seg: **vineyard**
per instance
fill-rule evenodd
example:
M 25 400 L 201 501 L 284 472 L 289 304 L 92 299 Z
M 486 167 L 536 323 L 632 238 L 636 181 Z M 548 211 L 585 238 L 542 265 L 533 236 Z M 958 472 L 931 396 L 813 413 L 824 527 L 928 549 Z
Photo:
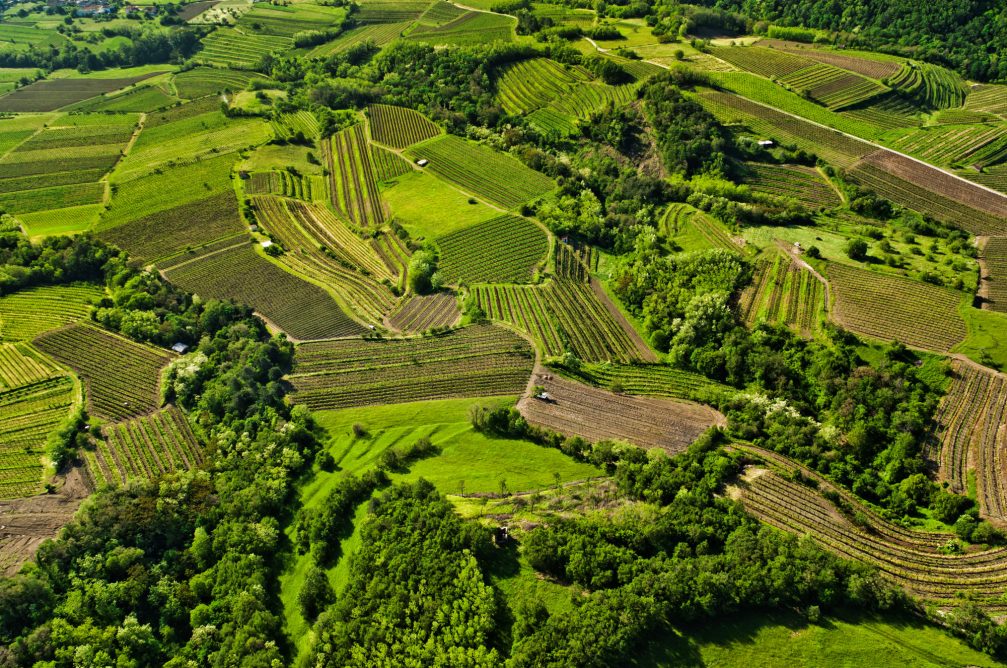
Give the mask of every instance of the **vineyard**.
M 360 26 L 342 33 L 336 39 L 321 45 L 312 50 L 309 54 L 310 57 L 324 57 L 343 52 L 359 44 L 372 42 L 377 46 L 383 46 L 400 37 L 411 24 L 410 20 L 397 22 L 379 23 Z
M 299 345 L 295 372 L 289 378 L 295 390 L 294 399 L 314 410 L 437 399 L 520 394 L 525 390 L 535 357 L 524 339 L 504 329 L 492 326 L 473 326 L 440 336 L 370 341 L 362 340 L 324 341 Z
M 293 141 L 313 140 L 319 136 L 319 124 L 315 115 L 305 110 L 277 115 L 270 123 L 275 136 L 282 141 Z
M 748 511 L 767 524 L 798 536 L 809 535 L 824 548 L 842 557 L 873 565 L 886 577 L 916 596 L 941 605 L 955 605 L 965 594 L 990 611 L 1005 609 L 1001 596 L 1007 584 L 1007 549 L 999 548 L 963 554 L 945 554 L 941 548 L 957 539 L 954 534 L 929 533 L 903 528 L 883 520 L 849 494 L 811 471 L 798 466 L 774 453 L 746 446 L 738 449 L 783 471 L 784 476 L 760 467 L 749 467 L 729 493 L 740 500 Z M 797 472 L 814 485 L 791 481 Z M 827 491 L 840 501 L 836 506 L 822 495 Z
M 70 285 L 27 288 L 11 294 L 0 297 L 0 340 L 13 341 L 25 341 L 33 339 L 43 332 L 77 322 L 84 319 L 89 315 L 92 305 L 105 296 L 105 290 L 93 284 L 76 284 Z
M 33 383 L 50 377 L 58 373 L 57 367 L 49 360 L 43 356 L 28 343 L 0 343 L 0 390 L 4 390 L 19 386 Z
M 431 295 L 411 295 L 388 319 L 390 325 L 400 331 L 412 333 L 420 333 L 433 328 L 454 326 L 460 318 L 460 312 L 455 295 L 451 293 L 443 292 Z
M 0 498 L 14 498 L 40 493 L 43 470 L 42 458 L 45 454 L 48 435 L 66 419 L 79 397 L 77 386 L 71 377 L 61 372 L 54 372 L 51 376 L 0 389 Z
M 731 93 L 713 92 L 700 95 L 698 99 L 722 122 L 742 124 L 758 134 L 775 139 L 785 144 L 793 144 L 812 152 L 833 164 L 843 167 L 850 166 L 873 150 L 870 144 L 844 135 L 837 131 L 795 117 Z
M 359 11 L 354 15 L 360 23 L 401 23 L 406 22 L 410 23 L 418 19 L 421 14 L 428 9 L 431 3 L 427 1 L 403 0 L 369 0 L 362 3 Z
M 555 100 L 569 95 L 579 83 L 590 80 L 590 75 L 581 67 L 565 67 L 555 61 L 545 58 L 532 58 L 507 65 L 501 70 L 496 83 L 498 92 L 497 97 L 503 109 L 510 114 L 525 114 L 548 105 Z
M 256 217 L 262 227 L 285 251 L 277 260 L 296 274 L 304 276 L 330 288 L 346 308 L 356 310 L 363 319 L 380 322 L 384 313 L 388 312 L 394 304 L 395 299 L 388 286 L 378 282 L 382 278 L 392 278 L 368 245 L 340 225 L 329 212 L 320 207 L 269 197 L 255 197 L 252 201 Z
M 267 319 L 295 339 L 312 339 L 354 335 L 362 332 L 363 328 L 343 312 L 330 295 L 321 288 L 290 274 L 259 255 L 248 242 L 218 250 L 164 269 L 167 278 L 184 289 L 206 298 L 225 298 L 251 305 Z
M 0 97 L 0 112 L 37 112 L 52 111 L 100 95 L 124 88 L 156 74 L 152 73 L 147 75 L 125 78 L 110 78 L 106 79 L 88 78 L 40 80 Z
M 932 446 L 928 454 L 939 463 L 940 476 L 949 483 L 951 491 L 961 494 L 968 493 L 968 471 L 975 471 L 977 494 L 983 516 L 1007 522 L 1007 380 L 1004 376 L 970 363 L 953 360 L 952 365 L 952 382 L 935 415 L 934 443 L 939 443 L 939 453 L 934 453 Z
M 477 303 L 490 319 L 509 324 L 531 335 L 539 350 L 546 356 L 558 356 L 569 350 L 585 361 L 635 361 L 644 354 L 627 331 L 603 305 L 590 286 L 582 282 L 557 280 L 543 286 L 487 285 L 474 286 L 471 291 Z
M 1007 157 L 1007 124 L 993 124 L 945 125 L 921 128 L 893 142 L 892 146 L 901 151 L 931 162 L 948 165 L 967 165 L 981 168 L 1001 162 Z
M 832 262 L 828 267 L 828 275 L 835 301 L 834 316 L 843 325 L 853 331 L 885 341 L 898 340 L 908 345 L 945 353 L 967 336 L 967 329 L 958 310 L 964 296 L 958 291 L 895 276 L 885 275 Z
M 863 103 L 887 92 L 888 88 L 874 81 L 827 64 L 817 63 L 779 78 L 779 82 L 803 95 L 809 97 L 833 110 L 839 110 Z
M 509 209 L 546 194 L 555 187 L 555 183 L 548 177 L 527 167 L 514 158 L 454 136 L 448 135 L 409 149 L 410 156 L 429 161 L 427 169 L 471 192 Z
M 754 163 L 747 163 L 746 168 L 747 174 L 743 180 L 752 190 L 780 197 L 790 198 L 809 208 L 818 209 L 837 206 L 842 203 L 837 193 L 821 176 L 814 168 L 792 165 L 777 165 Z
M 965 103 L 969 88 L 959 75 L 947 69 L 934 65 L 909 61 L 903 65 L 899 72 L 886 79 L 885 83 L 904 96 L 912 99 L 930 109 L 948 109 L 960 107 Z
M 798 56 L 850 71 L 871 79 L 882 80 L 899 72 L 900 64 L 896 59 L 886 60 L 879 59 L 875 56 L 869 57 L 859 57 L 835 51 L 816 48 L 795 42 L 788 42 L 780 40 L 760 40 L 759 46 L 780 50 L 792 55 Z
M 685 203 L 670 203 L 659 224 L 659 229 L 664 236 L 679 245 L 685 250 L 695 250 L 701 248 L 720 248 L 735 251 L 739 248 L 722 224 L 703 212 Z
M 1007 234 L 1007 196 L 995 194 L 935 168 L 885 150 L 879 150 L 864 158 L 850 173 L 852 177 L 894 202 L 958 226 L 975 235 L 990 235 Z
M 995 84 L 972 86 L 965 103 L 965 108 L 972 111 L 1007 116 L 1007 86 Z
M 547 254 L 549 243 L 547 235 L 537 224 L 526 218 L 506 214 L 438 238 L 436 242 L 440 250 L 439 267 L 447 283 L 464 284 L 480 282 L 491 283 L 518 283 L 530 281 Z
M 990 309 L 1002 312 L 1007 312 L 1007 237 L 989 237 L 982 246 L 981 257 L 988 278 L 986 299 Z
M 803 336 L 810 337 L 820 327 L 825 310 L 825 288 L 810 270 L 783 254 L 776 254 L 772 260 L 763 260 L 758 264 L 752 284 L 742 292 L 738 305 L 741 317 L 751 326 L 758 322 L 767 322 L 793 328 Z
M 665 364 L 604 364 L 582 364 L 579 370 L 570 374 L 578 380 L 601 387 L 617 394 L 627 394 L 692 400 L 710 404 L 718 404 L 720 399 L 728 397 L 735 392 L 734 388 L 724 385 L 693 372 L 677 369 Z
M 196 68 L 175 74 L 172 81 L 180 98 L 195 99 L 226 91 L 237 91 L 244 90 L 255 75 L 247 72 L 220 68 L 196 67 Z
M 454 45 L 465 46 L 483 44 L 498 41 L 512 41 L 514 36 L 514 28 L 516 21 L 513 17 L 482 12 L 469 11 L 454 20 L 439 26 L 418 25 L 407 35 L 407 39 L 439 45 Z
M 261 195 L 272 194 L 304 200 L 309 202 L 314 200 L 310 177 L 297 174 L 293 174 L 288 171 L 282 171 L 258 172 L 250 174 L 244 185 L 245 193 L 251 195 Z M 320 198 L 324 198 L 323 192 Z
M 440 128 L 421 114 L 408 108 L 378 104 L 374 104 L 367 107 L 371 136 L 374 141 L 394 148 L 403 149 L 420 142 L 437 136 L 441 134 Z
M 528 422 L 568 436 L 578 436 L 593 442 L 604 440 L 624 441 L 646 448 L 660 448 L 672 454 L 680 453 L 702 433 L 712 426 L 726 423 L 725 418 L 712 408 L 679 400 L 623 395 L 557 377 L 550 373 L 537 373 L 532 381 L 549 395 L 548 400 L 526 397 L 519 402 L 518 408 Z
M 370 150 L 377 180 L 380 182 L 390 182 L 397 178 L 405 175 L 411 172 L 413 168 L 410 163 L 399 155 L 391 151 L 376 145 L 371 145 Z
M 136 343 L 129 340 L 89 325 L 73 325 L 40 335 L 34 343 L 41 350 L 76 371 L 85 385 L 89 413 L 113 420 L 128 418 L 153 411 L 160 405 L 160 370 L 171 360 L 171 355 L 165 351 Z
M 323 142 L 322 146 L 330 172 L 330 193 L 332 204 L 357 225 L 363 227 L 378 227 L 385 221 L 385 214 L 378 190 L 377 181 L 368 144 L 364 124 L 358 124 L 333 136 L 330 142 Z
M 123 485 L 133 480 L 150 480 L 162 474 L 191 469 L 204 463 L 205 457 L 200 446 L 181 412 L 177 408 L 172 407 L 141 417 L 104 427 L 105 438 L 97 440 L 94 449 L 84 449 L 83 453 L 89 469 L 98 484 Z
M 814 66 L 816 63 L 803 57 L 760 46 L 750 47 L 729 47 L 713 48 L 709 51 L 716 57 L 737 67 L 765 77 L 782 77 L 796 73 L 804 69 Z
M 292 40 L 288 37 L 249 34 L 234 28 L 218 28 L 203 39 L 203 49 L 196 55 L 199 61 L 213 66 L 249 70 L 253 69 L 262 57 L 271 53 L 284 51 L 292 48 Z
M 920 111 L 909 101 L 892 92 L 875 98 L 865 104 L 843 111 L 843 116 L 867 123 L 883 131 L 895 129 L 919 127 L 921 123 Z

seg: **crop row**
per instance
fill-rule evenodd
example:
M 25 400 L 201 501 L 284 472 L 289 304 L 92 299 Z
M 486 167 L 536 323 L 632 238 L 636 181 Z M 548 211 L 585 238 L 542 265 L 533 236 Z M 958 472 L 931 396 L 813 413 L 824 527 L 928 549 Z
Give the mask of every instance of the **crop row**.
M 184 417 L 177 408 L 172 407 L 138 418 L 106 427 L 106 438 L 100 441 L 88 458 L 93 474 L 100 482 L 116 485 L 135 479 L 151 479 L 163 473 L 190 469 L 201 464 L 205 459 L 203 452 Z
M 414 21 L 430 6 L 430 2 L 415 2 L 408 0 L 402 0 L 395 2 L 381 2 L 369 3 L 356 12 L 354 16 L 359 23 L 401 23 Z
M 920 111 L 913 103 L 894 92 L 890 92 L 872 99 L 867 103 L 844 111 L 842 115 L 863 121 L 882 130 L 917 127 L 921 125 Z
M 859 104 L 886 92 L 887 88 L 869 79 L 823 63 L 817 63 L 780 78 L 780 82 L 801 94 L 811 98 L 831 109 L 836 110 Z
M 0 343 L 0 389 L 5 389 L 31 383 L 47 378 L 57 371 L 50 361 L 45 358 L 27 343 L 18 343 L 14 344 Z
M 749 163 L 746 167 L 745 183 L 754 190 L 781 197 L 791 198 L 810 208 L 825 208 L 840 205 L 840 199 L 835 190 L 812 168 L 790 165 L 777 165 Z
M 960 108 L 965 102 L 970 89 L 957 73 L 939 66 L 909 61 L 903 65 L 900 71 L 883 82 L 908 97 L 914 98 L 929 108 L 938 109 Z
M 595 82 L 587 82 L 575 86 L 568 95 L 555 100 L 549 107 L 561 114 L 566 114 L 574 117 L 585 118 L 609 104 L 617 105 L 623 105 L 631 101 L 635 97 L 636 88 L 635 84 L 627 84 L 612 86 Z
M 369 105 L 367 110 L 370 126 L 371 137 L 377 142 L 396 148 L 402 149 L 425 140 L 438 136 L 441 132 L 440 128 L 420 113 L 407 108 L 380 104 Z
M 860 57 L 851 54 L 818 48 L 798 43 L 775 40 L 761 40 L 758 45 L 779 50 L 853 72 L 872 79 L 879 80 L 897 73 L 900 68 L 900 63 L 894 59 L 890 60 L 881 60 L 867 55 Z
M 982 125 L 972 124 L 929 127 L 919 129 L 893 142 L 894 147 L 928 161 L 944 164 L 960 163 L 982 167 L 1002 161 L 1007 155 L 1007 128 L 1003 125 Z
M 235 91 L 244 90 L 253 77 L 252 73 L 221 68 L 198 67 L 174 75 L 173 82 L 178 95 L 183 98 L 190 99 L 200 98 L 222 92 L 226 90 Z
M 715 92 L 702 94 L 699 98 L 719 119 L 729 122 L 740 121 L 757 133 L 813 152 L 831 163 L 841 166 L 849 166 L 872 150 L 871 145 L 838 132 L 748 100 L 735 94 Z
M 358 124 L 333 136 L 331 142 L 323 142 L 323 147 L 330 170 L 330 193 L 332 204 L 360 227 L 376 227 L 381 225 L 386 217 L 378 190 L 376 178 L 367 141 L 364 125 Z
M 963 295 L 957 291 L 897 276 L 886 275 L 871 271 L 834 263 L 829 265 L 828 275 L 835 297 L 835 315 L 842 324 L 854 331 L 885 341 L 897 340 L 909 345 L 945 353 L 967 336 L 967 330 L 958 309 Z
M 182 288 L 205 297 L 230 299 L 249 305 L 278 327 L 296 339 L 311 339 L 353 335 L 362 332 L 362 327 L 343 312 L 330 295 L 322 289 L 287 272 L 262 257 L 248 244 L 242 244 L 195 261 L 166 270 L 167 277 Z
M 82 183 L 5 193 L 0 194 L 0 210 L 18 214 L 25 214 L 48 210 L 101 203 L 105 192 L 105 186 L 101 183 Z
M 290 38 L 271 36 L 246 34 L 230 28 L 222 28 L 214 31 L 203 40 L 203 48 L 196 58 L 211 64 L 250 69 L 266 54 L 290 48 L 292 44 Z
M 596 268 L 597 256 L 592 247 L 588 245 L 577 247 L 568 242 L 560 241 L 555 244 L 555 269 L 557 277 L 567 280 L 586 283 L 590 278 L 590 271 Z
M 534 111 L 526 117 L 527 121 L 544 134 L 563 137 L 578 134 L 578 126 L 574 117 L 560 112 L 550 107 L 544 107 Z
M 527 282 L 532 279 L 535 270 L 548 253 L 548 236 L 537 224 L 526 218 L 505 214 L 489 220 L 440 237 L 435 241 L 440 250 L 439 267 L 448 283 L 464 284 L 478 282 L 490 283 Z
M 889 165 L 863 161 L 848 173 L 850 177 L 883 197 L 903 206 L 964 229 L 976 235 L 999 234 L 1007 233 L 1007 223 L 998 214 L 980 210 L 961 201 L 970 200 L 977 205 L 993 196 L 976 188 L 975 198 L 958 183 L 950 183 L 944 179 L 953 178 L 942 173 L 934 174 L 921 164 L 916 174 L 908 173 L 904 176 L 895 173 Z M 946 184 L 952 187 L 946 191 L 942 192 Z M 914 179 L 909 181 L 905 176 Z
M 609 364 L 583 364 L 575 375 L 580 379 L 618 393 L 696 400 L 714 403 L 713 398 L 723 395 L 728 395 L 734 392 L 733 388 L 708 379 L 700 374 L 674 368 L 664 364 Z
M 289 379 L 295 390 L 294 398 L 313 410 L 469 396 L 516 395 L 524 391 L 533 365 L 533 355 L 526 342 L 517 335 L 496 327 L 479 325 L 440 336 L 376 341 L 336 341 L 302 345 L 298 347 L 296 371 Z
M 750 47 L 728 47 L 711 49 L 713 55 L 739 68 L 767 77 L 783 77 L 814 65 L 814 61 L 798 56 L 759 46 Z
M 274 194 L 309 201 L 313 201 L 313 195 L 310 176 L 296 175 L 284 170 L 280 171 L 258 172 L 251 174 L 244 185 L 245 192 L 250 195 L 261 195 Z
M 407 160 L 395 153 L 391 151 L 376 145 L 370 145 L 371 155 L 377 179 L 382 182 L 391 181 L 399 177 L 410 173 L 413 169 Z
M 346 306 L 359 312 L 360 316 L 375 322 L 380 322 L 384 313 L 388 312 L 394 304 L 394 297 L 389 288 L 376 280 L 370 273 L 350 261 L 349 253 L 339 253 L 339 246 L 332 251 L 319 236 L 313 233 L 315 228 L 298 224 L 300 220 L 315 221 L 310 216 L 313 210 L 306 207 L 289 210 L 284 200 L 272 197 L 255 197 L 253 201 L 253 206 L 260 223 L 281 246 L 285 251 L 278 260 L 293 271 L 315 280 L 331 288 Z M 369 265 L 374 268 L 383 268 L 373 256 Z M 362 241 L 357 241 L 360 247 L 370 250 Z
M 555 187 L 554 182 L 546 176 L 527 167 L 515 159 L 474 143 L 449 135 L 425 143 L 410 150 L 412 155 L 429 161 L 428 169 L 467 190 L 509 209 L 545 194 Z
M 91 305 L 101 299 L 105 293 L 102 288 L 91 284 L 76 284 L 60 286 L 45 286 L 25 289 L 0 297 L 0 338 L 9 341 L 22 341 L 31 340 L 43 332 L 76 322 L 87 317 L 91 310 Z
M 803 336 L 810 336 L 819 324 L 819 316 L 824 312 L 824 287 L 809 270 L 778 254 L 773 261 L 762 262 L 757 269 L 753 283 L 742 294 L 739 301 L 739 308 L 745 321 L 750 324 L 762 321 L 788 326 L 797 329 Z
M 544 291 L 538 286 L 493 285 L 485 286 L 472 286 L 472 292 L 480 309 L 492 320 L 509 324 L 531 335 L 537 348 L 546 356 L 558 356 L 563 354 L 569 347 L 560 334 L 556 323 L 546 304 Z
M 810 535 L 826 549 L 839 555 L 876 566 L 882 574 L 923 598 L 941 603 L 953 603 L 959 594 L 974 593 L 981 604 L 997 604 L 1006 586 L 1004 566 L 1007 561 L 1007 551 L 1000 549 L 962 555 L 943 555 L 935 548 L 931 551 L 919 545 L 904 545 L 887 537 L 889 526 L 863 512 L 862 507 L 854 506 L 860 518 L 870 518 L 868 528 L 860 528 L 810 487 L 784 479 L 769 470 L 758 475 L 749 475 L 741 485 L 742 500 L 746 508 L 761 520 L 782 530 L 802 536 Z
M 389 323 L 396 329 L 406 332 L 422 332 L 435 327 L 450 327 L 457 323 L 460 313 L 455 295 L 451 293 L 443 292 L 431 295 L 411 295 L 389 318 Z
M 1007 237 L 990 237 L 983 246 L 981 255 L 988 277 L 986 299 L 991 309 L 1002 312 L 1007 312 Z
M 0 98 L 0 111 L 11 112 L 31 112 L 52 111 L 89 98 L 123 88 L 155 74 L 149 74 L 128 78 L 90 79 L 53 79 L 41 80 L 16 90 Z
M 383 46 L 400 37 L 403 31 L 411 25 L 411 19 L 399 22 L 378 23 L 356 27 L 343 33 L 334 40 L 318 46 L 309 53 L 309 57 L 325 57 L 343 52 L 358 44 L 372 42 L 377 46 Z
M 381 260 L 389 272 L 391 277 L 398 277 L 404 274 L 410 257 L 410 252 L 403 241 L 393 232 L 385 230 L 370 240 L 370 246 Z
M 172 357 L 166 351 L 139 344 L 88 325 L 72 325 L 41 335 L 35 342 L 38 348 L 75 370 L 84 382 L 87 389 L 89 411 L 96 415 L 112 419 L 122 419 L 152 411 L 160 405 L 160 371 Z
M 972 86 L 965 103 L 965 107 L 970 110 L 1001 115 L 1007 114 L 1007 86 L 996 84 Z
M 468 45 L 485 44 L 496 41 L 512 41 L 514 34 L 515 19 L 509 16 L 471 11 L 446 24 L 435 27 L 419 25 L 405 38 L 440 45 Z
M 296 112 L 283 114 L 275 118 L 271 122 L 272 129 L 277 138 L 283 140 L 289 140 L 300 136 L 311 140 L 319 135 L 319 125 L 316 116 L 309 111 L 301 110 Z
M 505 111 L 510 114 L 524 114 L 547 105 L 556 99 L 568 95 L 574 86 L 585 79 L 565 69 L 563 65 L 546 58 L 532 58 L 504 66 L 496 82 L 498 92 L 497 98 Z
M 678 400 L 618 394 L 548 374 L 538 374 L 533 381 L 549 394 L 549 402 L 529 397 L 520 402 L 519 409 L 528 422 L 568 436 L 579 436 L 590 441 L 609 440 L 626 441 L 645 448 L 660 448 L 671 453 L 680 453 L 703 432 L 710 427 L 723 422 L 723 417 L 711 408 Z

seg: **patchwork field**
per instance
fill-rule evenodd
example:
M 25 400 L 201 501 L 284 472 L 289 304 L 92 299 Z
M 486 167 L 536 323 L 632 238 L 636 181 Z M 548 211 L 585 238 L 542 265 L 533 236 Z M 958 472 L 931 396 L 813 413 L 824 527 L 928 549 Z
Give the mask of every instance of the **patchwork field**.
M 895 276 L 885 275 L 832 262 L 828 267 L 828 276 L 835 301 L 833 316 L 842 324 L 852 330 L 888 342 L 897 340 L 909 345 L 945 353 L 966 337 L 967 331 L 959 311 L 963 296 L 961 292 Z
M 35 339 L 36 347 L 76 371 L 84 383 L 88 409 L 91 414 L 110 419 L 124 419 L 151 412 L 160 406 L 160 371 L 173 357 L 167 351 L 139 344 L 119 336 L 92 326 L 79 324 L 48 332 Z
M 330 193 L 332 204 L 355 224 L 363 228 L 379 226 L 385 221 L 385 212 L 378 190 L 376 174 L 372 162 L 364 124 L 358 124 L 333 136 L 330 142 L 323 142 L 323 152 L 330 170 Z
M 250 34 L 234 28 L 218 28 L 203 40 L 203 49 L 196 57 L 201 61 L 212 66 L 240 69 L 251 69 L 267 54 L 284 51 L 292 48 L 292 40 L 288 37 Z
M 388 319 L 390 324 L 395 328 L 401 331 L 414 333 L 423 332 L 429 329 L 439 327 L 450 327 L 456 324 L 461 315 L 457 303 L 457 299 L 453 293 L 439 293 L 431 295 L 411 295 Z
M 675 400 L 622 395 L 557 377 L 549 373 L 536 373 L 533 382 L 550 395 L 548 400 L 526 397 L 519 402 L 519 408 L 523 416 L 532 424 L 570 436 L 579 436 L 593 442 L 604 440 L 624 441 L 646 448 L 660 448 L 670 453 L 680 453 L 705 430 L 712 426 L 725 423 L 725 418 L 710 407 Z
M 349 340 L 308 343 L 298 346 L 297 366 L 290 379 L 295 391 L 294 400 L 315 410 L 438 399 L 493 395 L 519 395 L 525 390 L 533 365 L 533 353 L 524 339 L 502 328 L 491 326 L 473 326 L 438 336 L 376 341 Z
M 0 111 L 9 112 L 37 112 L 52 111 L 81 101 L 135 84 L 154 74 L 123 78 L 79 78 L 41 80 L 16 90 L 0 97 Z

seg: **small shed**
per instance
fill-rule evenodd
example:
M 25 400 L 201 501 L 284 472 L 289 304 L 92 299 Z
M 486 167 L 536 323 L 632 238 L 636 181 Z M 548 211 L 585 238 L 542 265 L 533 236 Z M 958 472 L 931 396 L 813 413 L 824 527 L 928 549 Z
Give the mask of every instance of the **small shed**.
M 424 167 L 428 165 L 430 160 L 421 158 L 416 161 L 416 164 L 420 167 Z
M 184 354 L 189 350 L 189 345 L 181 342 L 175 342 L 170 348 L 175 352 L 180 354 Z
M 547 392 L 544 391 L 534 396 L 536 399 L 547 402 L 553 402 L 553 397 Z
M 273 242 L 270 240 L 264 240 L 260 243 L 263 248 L 268 248 L 272 246 Z
M 761 140 L 757 142 L 760 147 L 767 147 L 765 148 L 771 147 L 775 144 L 772 140 Z

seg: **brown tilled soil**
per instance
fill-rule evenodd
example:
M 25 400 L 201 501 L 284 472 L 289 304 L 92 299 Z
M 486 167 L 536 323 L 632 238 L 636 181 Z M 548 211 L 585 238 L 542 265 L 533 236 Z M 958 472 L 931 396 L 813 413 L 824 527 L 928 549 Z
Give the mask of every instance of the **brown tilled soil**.
M 534 385 L 542 385 L 552 401 L 529 398 L 522 399 L 517 406 L 528 422 L 569 436 L 576 435 L 592 441 L 607 440 L 623 440 L 647 448 L 661 448 L 671 453 L 681 452 L 703 432 L 711 426 L 726 424 L 724 416 L 712 408 L 695 403 L 675 400 L 621 395 L 561 378 L 546 372 L 537 372 L 533 381 Z
M 47 539 L 56 537 L 60 530 L 71 518 L 90 491 L 81 468 L 74 468 L 66 476 L 56 479 L 57 491 L 52 494 L 44 494 L 25 498 L 0 501 L 0 574 L 9 576 L 17 572 L 22 564 L 32 557 L 40 544 Z

